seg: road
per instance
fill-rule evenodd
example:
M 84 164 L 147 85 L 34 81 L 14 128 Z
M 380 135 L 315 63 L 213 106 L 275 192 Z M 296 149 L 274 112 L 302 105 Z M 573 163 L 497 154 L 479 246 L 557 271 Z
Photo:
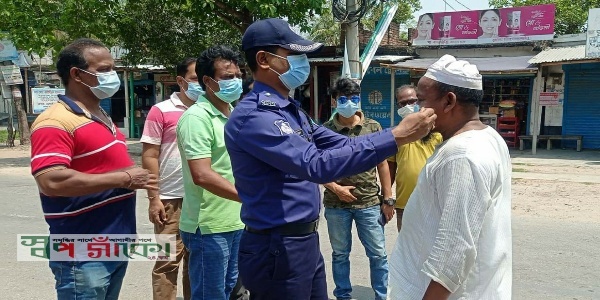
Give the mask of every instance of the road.
M 519 210 L 519 204 L 531 198 L 524 192 L 536 179 L 519 180 L 513 185 L 526 185 L 522 187 L 513 186 L 516 194 L 512 201 L 516 207 L 513 216 L 514 280 L 513 289 L 514 299 L 600 299 L 600 210 L 596 205 L 583 207 L 590 217 L 580 218 L 558 218 L 545 211 L 530 213 Z M 0 210 L 0 257 L 4 262 L 0 267 L 0 281 L 6 283 L 0 287 L 0 299 L 55 299 L 54 281 L 51 273 L 45 262 L 16 262 L 16 234 L 42 234 L 47 232 L 47 226 L 43 219 L 35 182 L 29 173 L 27 152 L 9 153 L 0 149 L 0 186 L 4 209 Z M 150 275 L 152 263 L 131 263 L 127 272 L 120 299 L 151 299 Z M 373 299 L 369 283 L 368 260 L 355 233 L 351 257 L 352 281 L 354 288 L 353 297 L 357 299 Z M 331 251 L 328 239 L 326 224 L 323 220 L 320 230 L 322 251 L 326 261 L 329 291 L 332 298 L 333 282 L 331 276 Z M 139 192 L 137 211 L 138 233 L 152 233 L 152 227 L 146 216 L 146 199 Z M 547 159 L 516 158 L 514 167 L 541 168 L 548 165 L 556 166 L 557 161 L 550 165 Z M 599 203 L 600 181 L 595 175 L 586 178 L 584 186 L 590 193 L 579 197 L 594 197 L 595 203 Z M 576 161 L 583 164 L 590 163 L 590 172 L 596 174 L 600 169 L 600 154 Z M 386 246 L 390 252 L 397 236 L 392 224 L 386 227 Z M 525 172 L 530 177 L 542 177 L 537 184 L 541 184 L 548 178 L 547 172 L 537 176 L 532 172 Z M 548 183 L 553 186 L 557 181 Z M 576 160 L 566 162 L 572 164 Z

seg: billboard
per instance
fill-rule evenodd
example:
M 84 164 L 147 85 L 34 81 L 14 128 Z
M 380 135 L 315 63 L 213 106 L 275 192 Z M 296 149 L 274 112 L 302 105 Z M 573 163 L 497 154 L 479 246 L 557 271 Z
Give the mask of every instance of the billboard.
M 489 44 L 519 42 L 539 40 L 552 40 L 554 35 L 555 4 L 550 4 L 543 5 L 469 11 L 432 13 L 427 13 L 420 16 L 417 23 L 417 28 L 413 31 L 412 44 L 418 46 L 456 45 Z
M 58 94 L 65 94 L 65 89 L 51 88 L 31 88 L 31 97 L 33 108 L 33 114 L 39 114 L 41 113 L 58 101 Z
M 587 32 L 587 37 L 585 49 L 585 57 L 595 58 L 600 57 L 600 8 L 589 9 Z

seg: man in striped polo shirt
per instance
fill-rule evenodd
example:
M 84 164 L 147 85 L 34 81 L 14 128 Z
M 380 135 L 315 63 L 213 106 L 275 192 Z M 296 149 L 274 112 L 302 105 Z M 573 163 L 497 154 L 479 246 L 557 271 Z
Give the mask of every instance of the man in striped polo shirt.
M 177 143 L 176 131 L 177 123 L 185 110 L 196 102 L 198 98 L 203 92 L 198 82 L 198 78 L 195 71 L 196 58 L 186 58 L 177 67 L 177 82 L 181 90 L 172 94 L 168 100 L 158 103 L 151 108 L 145 123 L 143 134 L 141 140 L 143 144 L 142 163 L 151 173 L 159 176 L 159 191 L 148 190 L 149 206 L 149 220 L 156 225 L 154 230 L 156 234 L 177 234 L 177 253 L 175 261 L 157 261 L 152 272 L 153 299 L 158 300 L 175 300 L 177 295 L 177 279 L 179 271 L 179 265 L 183 260 L 183 289 L 184 299 L 191 299 L 190 284 L 188 274 L 188 254 L 181 240 L 179 233 L 179 223 L 184 193 L 181 159 Z
M 43 212 L 51 234 L 136 234 L 135 203 L 136 189 L 156 189 L 157 179 L 147 170 L 135 167 L 128 153 L 124 137 L 100 106 L 100 99 L 112 97 L 120 87 L 120 80 L 114 69 L 114 62 L 108 49 L 98 41 L 90 39 L 79 39 L 65 47 L 58 56 L 57 71 L 66 89 L 65 95 L 59 95 L 57 102 L 40 115 L 32 125 L 31 169 L 39 188 Z M 50 261 L 49 265 L 55 277 L 58 299 L 117 299 L 127 267 L 127 261 Z

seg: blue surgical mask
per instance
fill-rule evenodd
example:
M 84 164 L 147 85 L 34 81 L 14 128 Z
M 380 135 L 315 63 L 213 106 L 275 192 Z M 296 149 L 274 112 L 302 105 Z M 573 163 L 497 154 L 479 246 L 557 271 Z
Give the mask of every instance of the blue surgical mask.
M 239 99 L 243 91 L 242 85 L 242 81 L 240 78 L 236 78 L 225 80 L 221 80 L 217 81 L 211 78 L 213 81 L 217 82 L 220 88 L 218 92 L 213 91 L 218 98 L 227 103 L 231 103 Z
M 270 69 L 277 74 L 278 74 L 281 81 L 288 89 L 293 90 L 302 85 L 308 79 L 310 72 L 310 65 L 306 54 L 296 55 L 288 55 L 287 57 L 283 57 L 272 53 L 268 53 L 274 56 L 287 60 L 289 65 L 289 69 L 285 73 L 281 74 L 271 68 Z
M 188 87 L 186 91 L 185 90 L 185 94 L 190 100 L 194 101 L 197 101 L 200 96 L 205 94 L 205 93 L 199 83 L 195 82 L 191 82 L 185 81 L 188 83 Z
M 337 104 L 337 113 L 346 118 L 349 118 L 353 116 L 357 112 L 359 108 L 359 104 L 352 101 L 347 101 L 343 103 L 341 103 L 338 99 Z
M 98 86 L 92 87 L 82 82 L 84 85 L 88 86 L 94 95 L 99 99 L 103 99 L 112 97 L 120 88 L 121 82 L 116 71 L 104 72 L 92 73 L 82 69 L 78 69 L 84 72 L 97 77 L 98 82 Z

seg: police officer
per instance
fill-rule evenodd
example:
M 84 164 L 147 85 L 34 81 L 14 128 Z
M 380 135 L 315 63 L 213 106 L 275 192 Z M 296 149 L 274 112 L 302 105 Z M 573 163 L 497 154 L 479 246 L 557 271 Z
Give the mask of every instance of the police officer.
M 322 44 L 309 41 L 294 33 L 286 21 L 279 19 L 258 20 L 250 25 L 243 36 L 242 45 L 246 58 L 255 80 L 253 90 L 237 105 L 225 127 L 225 141 L 231 160 L 237 190 L 242 203 L 241 217 L 246 226 L 240 242 L 239 257 L 239 272 L 244 284 L 250 292 L 252 299 L 327 299 L 326 275 L 322 256 L 320 252 L 317 230 L 321 198 L 318 183 L 326 183 L 371 169 L 397 151 L 397 147 L 424 137 L 432 128 L 436 116 L 430 108 L 406 117 L 396 128 L 350 139 L 315 124 L 301 108 L 299 102 L 289 97 L 290 92 L 305 82 L 309 76 L 310 68 L 306 53 L 321 49 Z

